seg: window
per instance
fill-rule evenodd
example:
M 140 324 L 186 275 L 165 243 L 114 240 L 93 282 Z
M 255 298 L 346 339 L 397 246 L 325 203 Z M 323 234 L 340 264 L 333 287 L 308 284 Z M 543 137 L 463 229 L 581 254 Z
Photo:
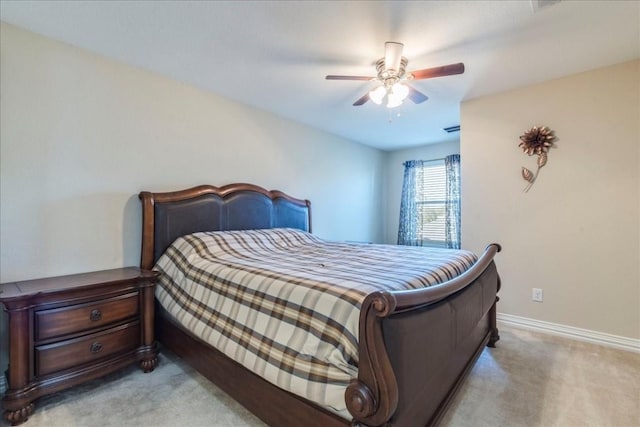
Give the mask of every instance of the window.
M 423 245 L 436 246 L 445 246 L 445 215 L 446 193 L 446 177 L 444 160 L 440 160 L 425 165 L 417 170 L 416 179 L 416 201 L 417 207 L 418 239 L 422 241 Z
M 398 244 L 421 246 L 429 246 L 451 248 L 460 248 L 460 198 L 459 155 L 452 155 L 444 159 L 429 161 L 411 161 L 405 162 L 405 171 L 402 195 Z

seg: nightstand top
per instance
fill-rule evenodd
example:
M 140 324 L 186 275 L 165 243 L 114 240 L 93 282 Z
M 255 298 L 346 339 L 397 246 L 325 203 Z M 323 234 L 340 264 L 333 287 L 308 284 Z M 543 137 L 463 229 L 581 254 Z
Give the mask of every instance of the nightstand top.
M 143 270 L 137 267 L 126 267 L 121 268 L 69 275 L 37 279 L 5 283 L 0 285 L 0 301 L 8 300 L 41 294 L 61 291 L 101 284 L 102 285 L 107 285 L 111 283 L 119 283 L 134 280 L 132 281 L 155 279 L 158 275 L 156 271 Z

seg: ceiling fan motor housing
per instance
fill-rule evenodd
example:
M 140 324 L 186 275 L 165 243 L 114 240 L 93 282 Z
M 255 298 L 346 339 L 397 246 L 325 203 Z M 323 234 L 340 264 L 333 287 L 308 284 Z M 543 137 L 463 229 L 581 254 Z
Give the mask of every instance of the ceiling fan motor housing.
M 406 68 L 408 61 L 407 57 L 402 57 L 399 64 L 398 70 L 391 69 L 386 67 L 385 58 L 381 58 L 376 62 L 377 78 L 379 80 L 385 84 L 386 87 L 391 86 L 400 80 L 405 76 Z

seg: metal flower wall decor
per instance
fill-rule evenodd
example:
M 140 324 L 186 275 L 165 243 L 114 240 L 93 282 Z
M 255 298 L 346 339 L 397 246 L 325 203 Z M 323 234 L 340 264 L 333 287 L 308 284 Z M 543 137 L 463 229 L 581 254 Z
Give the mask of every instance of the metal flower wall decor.
M 522 149 L 524 153 L 528 154 L 529 156 L 536 155 L 538 156 L 537 162 L 537 168 L 535 174 L 530 170 L 525 167 L 522 167 L 522 176 L 528 183 L 523 191 L 527 193 L 535 181 L 541 168 L 547 164 L 547 156 L 548 150 L 553 144 L 555 137 L 552 130 L 545 126 L 534 126 L 519 137 L 521 141 L 519 145 Z

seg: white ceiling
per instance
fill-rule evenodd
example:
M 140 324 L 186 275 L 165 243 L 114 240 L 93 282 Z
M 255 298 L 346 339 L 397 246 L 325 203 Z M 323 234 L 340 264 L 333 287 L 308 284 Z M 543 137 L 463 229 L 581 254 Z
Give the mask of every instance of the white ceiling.
M 640 57 L 640 1 L 587 1 L 565 0 L 558 3 L 545 0 L 490 1 L 110 1 L 1 1 L 0 18 L 4 21 L 135 66 L 149 70 L 363 144 L 387 150 L 456 139 L 458 135 L 445 133 L 442 128 L 459 124 L 459 105 L 463 100 L 531 84 Z M 409 59 L 408 71 L 464 61 L 465 74 L 412 82 L 413 86 L 431 98 L 418 106 L 409 101 L 393 111 L 370 102 L 358 108 L 351 105 L 374 85 L 365 81 L 325 81 L 325 74 L 375 75 L 374 62 L 383 56 L 385 40 L 405 43 L 404 55 Z M 534 12 L 533 3 L 555 3 Z

